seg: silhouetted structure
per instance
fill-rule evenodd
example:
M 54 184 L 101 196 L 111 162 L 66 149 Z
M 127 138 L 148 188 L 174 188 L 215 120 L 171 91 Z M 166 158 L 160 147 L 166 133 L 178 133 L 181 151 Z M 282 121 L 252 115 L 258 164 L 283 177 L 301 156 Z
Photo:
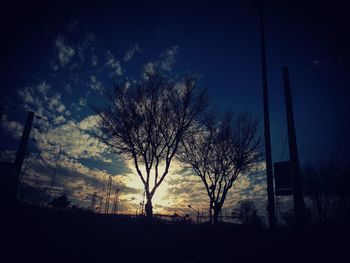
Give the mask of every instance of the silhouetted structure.
M 4 203 L 4 207 L 11 206 L 16 202 L 16 196 L 18 188 L 19 180 L 22 171 L 22 167 L 26 152 L 28 142 L 33 121 L 34 117 L 34 112 L 30 111 L 27 116 L 26 122 L 23 131 L 18 149 L 17 150 L 16 156 L 14 164 L 7 162 L 0 162 L 0 171 L 2 179 L 1 186 L 1 193 L 2 197 L 1 198 Z
M 303 189 L 305 194 L 311 201 L 315 213 L 313 218 L 315 222 L 328 224 L 333 223 L 346 222 L 350 222 L 350 163 L 344 164 L 337 163 L 333 160 L 324 161 L 313 164 L 307 164 L 303 169 Z
M 15 164 L 14 162 L 15 170 L 15 177 L 17 181 L 19 177 L 21 172 L 22 166 L 25 156 L 28 142 L 31 129 L 34 117 L 34 112 L 30 111 L 28 113 L 25 125 L 21 139 L 16 155 Z M 16 186 L 16 191 L 17 189 L 17 184 Z
M 195 212 L 196 213 L 197 223 L 198 224 L 202 223 L 201 222 L 200 220 L 201 214 L 199 209 L 197 210 L 190 205 L 188 205 L 188 209 L 189 208 Z M 210 219 L 211 221 L 211 218 Z
M 66 195 L 62 195 L 54 199 L 50 202 L 50 206 L 51 205 L 56 208 L 67 208 L 69 206 L 70 202 L 67 197 Z
M 105 189 L 103 186 L 101 193 L 100 199 L 99 212 L 101 213 L 104 211 L 102 209 L 103 205 L 103 201 L 104 197 L 103 196 Z
M 288 134 L 288 138 L 290 158 L 290 167 L 292 178 L 294 205 L 295 215 L 296 219 L 296 223 L 301 227 L 305 222 L 305 209 L 303 197 L 303 192 L 301 183 L 300 172 L 299 160 L 297 146 L 295 127 L 293 109 L 292 100 L 292 96 L 289 81 L 288 68 L 284 66 L 283 71 L 284 86 L 285 98 L 285 103 L 287 119 Z
M 269 217 L 269 224 L 270 228 L 274 228 L 276 225 L 275 207 L 273 179 L 272 162 L 271 146 L 270 129 L 269 106 L 268 91 L 267 68 L 266 61 L 266 54 L 265 33 L 264 26 L 263 9 L 263 5 L 261 0 L 260 3 L 260 16 L 261 50 L 261 55 L 262 77 L 263 98 L 264 118 L 264 126 L 265 148 L 266 169 L 267 181 L 268 205 L 267 209 Z
M 239 221 L 243 224 L 252 226 L 257 227 L 261 227 L 262 225 L 262 221 L 254 202 L 252 201 L 239 201 L 237 205 L 233 210 L 232 213 L 232 217 L 237 220 Z
M 116 214 L 118 213 L 119 205 L 119 193 L 120 189 L 116 189 L 115 192 L 115 196 L 113 204 L 112 213 L 112 214 Z
M 97 199 L 97 192 L 94 192 L 91 198 L 90 209 L 90 210 L 94 212 L 95 210 Z
M 280 162 L 274 163 L 274 171 L 275 191 L 275 195 L 278 196 L 291 195 L 293 194 L 292 187 L 292 177 L 290 167 L 291 166 L 290 161 L 283 161 L 285 162 Z
M 112 176 L 110 176 L 108 180 L 107 187 L 106 198 L 105 209 L 105 213 L 108 214 L 109 212 L 110 194 L 111 195 L 112 180 Z

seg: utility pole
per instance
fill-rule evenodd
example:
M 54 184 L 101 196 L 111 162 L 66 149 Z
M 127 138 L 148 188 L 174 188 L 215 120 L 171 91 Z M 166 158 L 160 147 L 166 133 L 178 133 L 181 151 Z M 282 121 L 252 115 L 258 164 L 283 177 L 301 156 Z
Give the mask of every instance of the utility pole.
M 105 208 L 105 213 L 108 214 L 109 210 L 109 206 L 110 198 L 112 183 L 112 176 L 110 176 L 108 180 L 107 189 L 106 199 Z
M 272 169 L 272 160 L 271 147 L 270 128 L 269 108 L 268 93 L 267 67 L 266 58 L 265 33 L 264 27 L 263 8 L 262 0 L 260 3 L 260 25 L 261 47 L 261 55 L 262 77 L 263 98 L 264 120 L 264 129 L 265 149 L 266 169 L 267 183 L 268 205 L 267 207 L 269 220 L 269 226 L 271 230 L 276 227 L 275 205 L 274 196 L 273 174 Z
M 91 198 L 90 209 L 92 212 L 95 212 L 96 203 L 97 199 L 97 192 L 94 192 Z
M 103 187 L 101 192 L 100 203 L 99 212 L 102 213 L 103 212 L 102 209 L 103 205 L 103 201 L 104 197 L 103 196 L 105 188 Z
M 305 210 L 301 180 L 300 173 L 300 169 L 298 153 L 297 146 L 295 126 L 293 108 L 292 97 L 289 79 L 288 67 L 284 67 L 283 70 L 284 87 L 286 114 L 287 118 L 288 136 L 289 149 L 291 165 L 291 170 L 293 190 L 294 210 L 296 221 L 298 226 L 303 226 L 305 222 Z
M 27 117 L 25 125 L 20 142 L 16 155 L 16 157 L 14 165 L 14 169 L 13 188 L 12 188 L 14 192 L 13 193 L 14 200 L 15 200 L 18 187 L 18 184 L 22 167 L 26 152 L 28 142 L 32 125 L 34 117 L 34 113 L 33 111 L 29 111 L 27 115 Z

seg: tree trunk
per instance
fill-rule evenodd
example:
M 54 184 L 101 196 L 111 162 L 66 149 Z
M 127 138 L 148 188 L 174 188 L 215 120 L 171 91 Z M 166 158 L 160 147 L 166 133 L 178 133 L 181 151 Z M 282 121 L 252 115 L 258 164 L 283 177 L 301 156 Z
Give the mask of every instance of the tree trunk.
M 152 218 L 153 212 L 152 199 L 151 197 L 147 197 L 147 202 L 145 206 L 145 210 L 147 218 Z
M 214 207 L 214 216 L 213 214 L 214 223 L 215 225 L 219 223 L 219 217 L 220 211 L 221 209 L 217 207 Z

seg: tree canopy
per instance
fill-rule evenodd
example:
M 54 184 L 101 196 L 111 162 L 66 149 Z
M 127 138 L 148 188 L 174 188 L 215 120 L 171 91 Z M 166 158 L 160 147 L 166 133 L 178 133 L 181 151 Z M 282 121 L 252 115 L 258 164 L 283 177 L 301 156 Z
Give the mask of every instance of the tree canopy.
M 234 182 L 241 173 L 249 171 L 261 158 L 261 142 L 260 138 L 257 134 L 257 128 L 258 122 L 247 113 L 238 115 L 235 119 L 231 113 L 227 113 L 223 116 L 217 119 L 212 113 L 207 119 L 204 125 L 197 127 L 197 131 L 189 137 L 182 141 L 181 149 L 178 154 L 179 158 L 190 166 L 200 178 L 204 184 L 210 201 L 210 217 L 212 220 L 212 212 L 214 212 L 214 223 L 218 223 L 218 217 L 226 197 Z
M 170 79 L 158 71 L 146 73 L 140 81 L 123 81 L 115 84 L 112 93 L 108 96 L 110 103 L 107 107 L 94 108 L 99 117 L 98 126 L 100 133 L 96 136 L 115 153 L 132 161 L 138 175 L 144 186 L 147 200 L 145 211 L 148 216 L 152 216 L 152 198 L 156 190 L 169 172 L 170 165 L 178 149 L 180 142 L 194 132 L 194 128 L 200 116 L 206 109 L 208 102 L 206 92 L 197 86 L 197 78 L 193 75 L 188 75 L 178 81 Z

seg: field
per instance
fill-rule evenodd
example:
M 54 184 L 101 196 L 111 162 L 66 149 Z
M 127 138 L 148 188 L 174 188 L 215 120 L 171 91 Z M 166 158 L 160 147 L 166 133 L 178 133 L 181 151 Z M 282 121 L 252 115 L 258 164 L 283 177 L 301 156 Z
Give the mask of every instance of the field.
M 194 224 L 172 223 L 161 221 L 149 222 L 143 218 L 135 218 L 112 215 L 102 215 L 89 213 L 76 210 L 58 210 L 32 207 L 20 205 L 13 212 L 3 215 L 5 228 L 2 236 L 5 243 L 3 256 L 12 260 L 2 262 L 150 262 L 250 262 L 254 261 L 287 262 L 318 262 L 322 261 L 335 262 L 343 262 L 342 258 L 348 256 L 349 228 L 342 226 L 314 226 L 302 231 L 284 228 L 278 229 L 272 232 L 265 229 L 253 229 L 245 226 L 232 224 L 223 224 L 216 226 L 205 224 L 198 225 Z

